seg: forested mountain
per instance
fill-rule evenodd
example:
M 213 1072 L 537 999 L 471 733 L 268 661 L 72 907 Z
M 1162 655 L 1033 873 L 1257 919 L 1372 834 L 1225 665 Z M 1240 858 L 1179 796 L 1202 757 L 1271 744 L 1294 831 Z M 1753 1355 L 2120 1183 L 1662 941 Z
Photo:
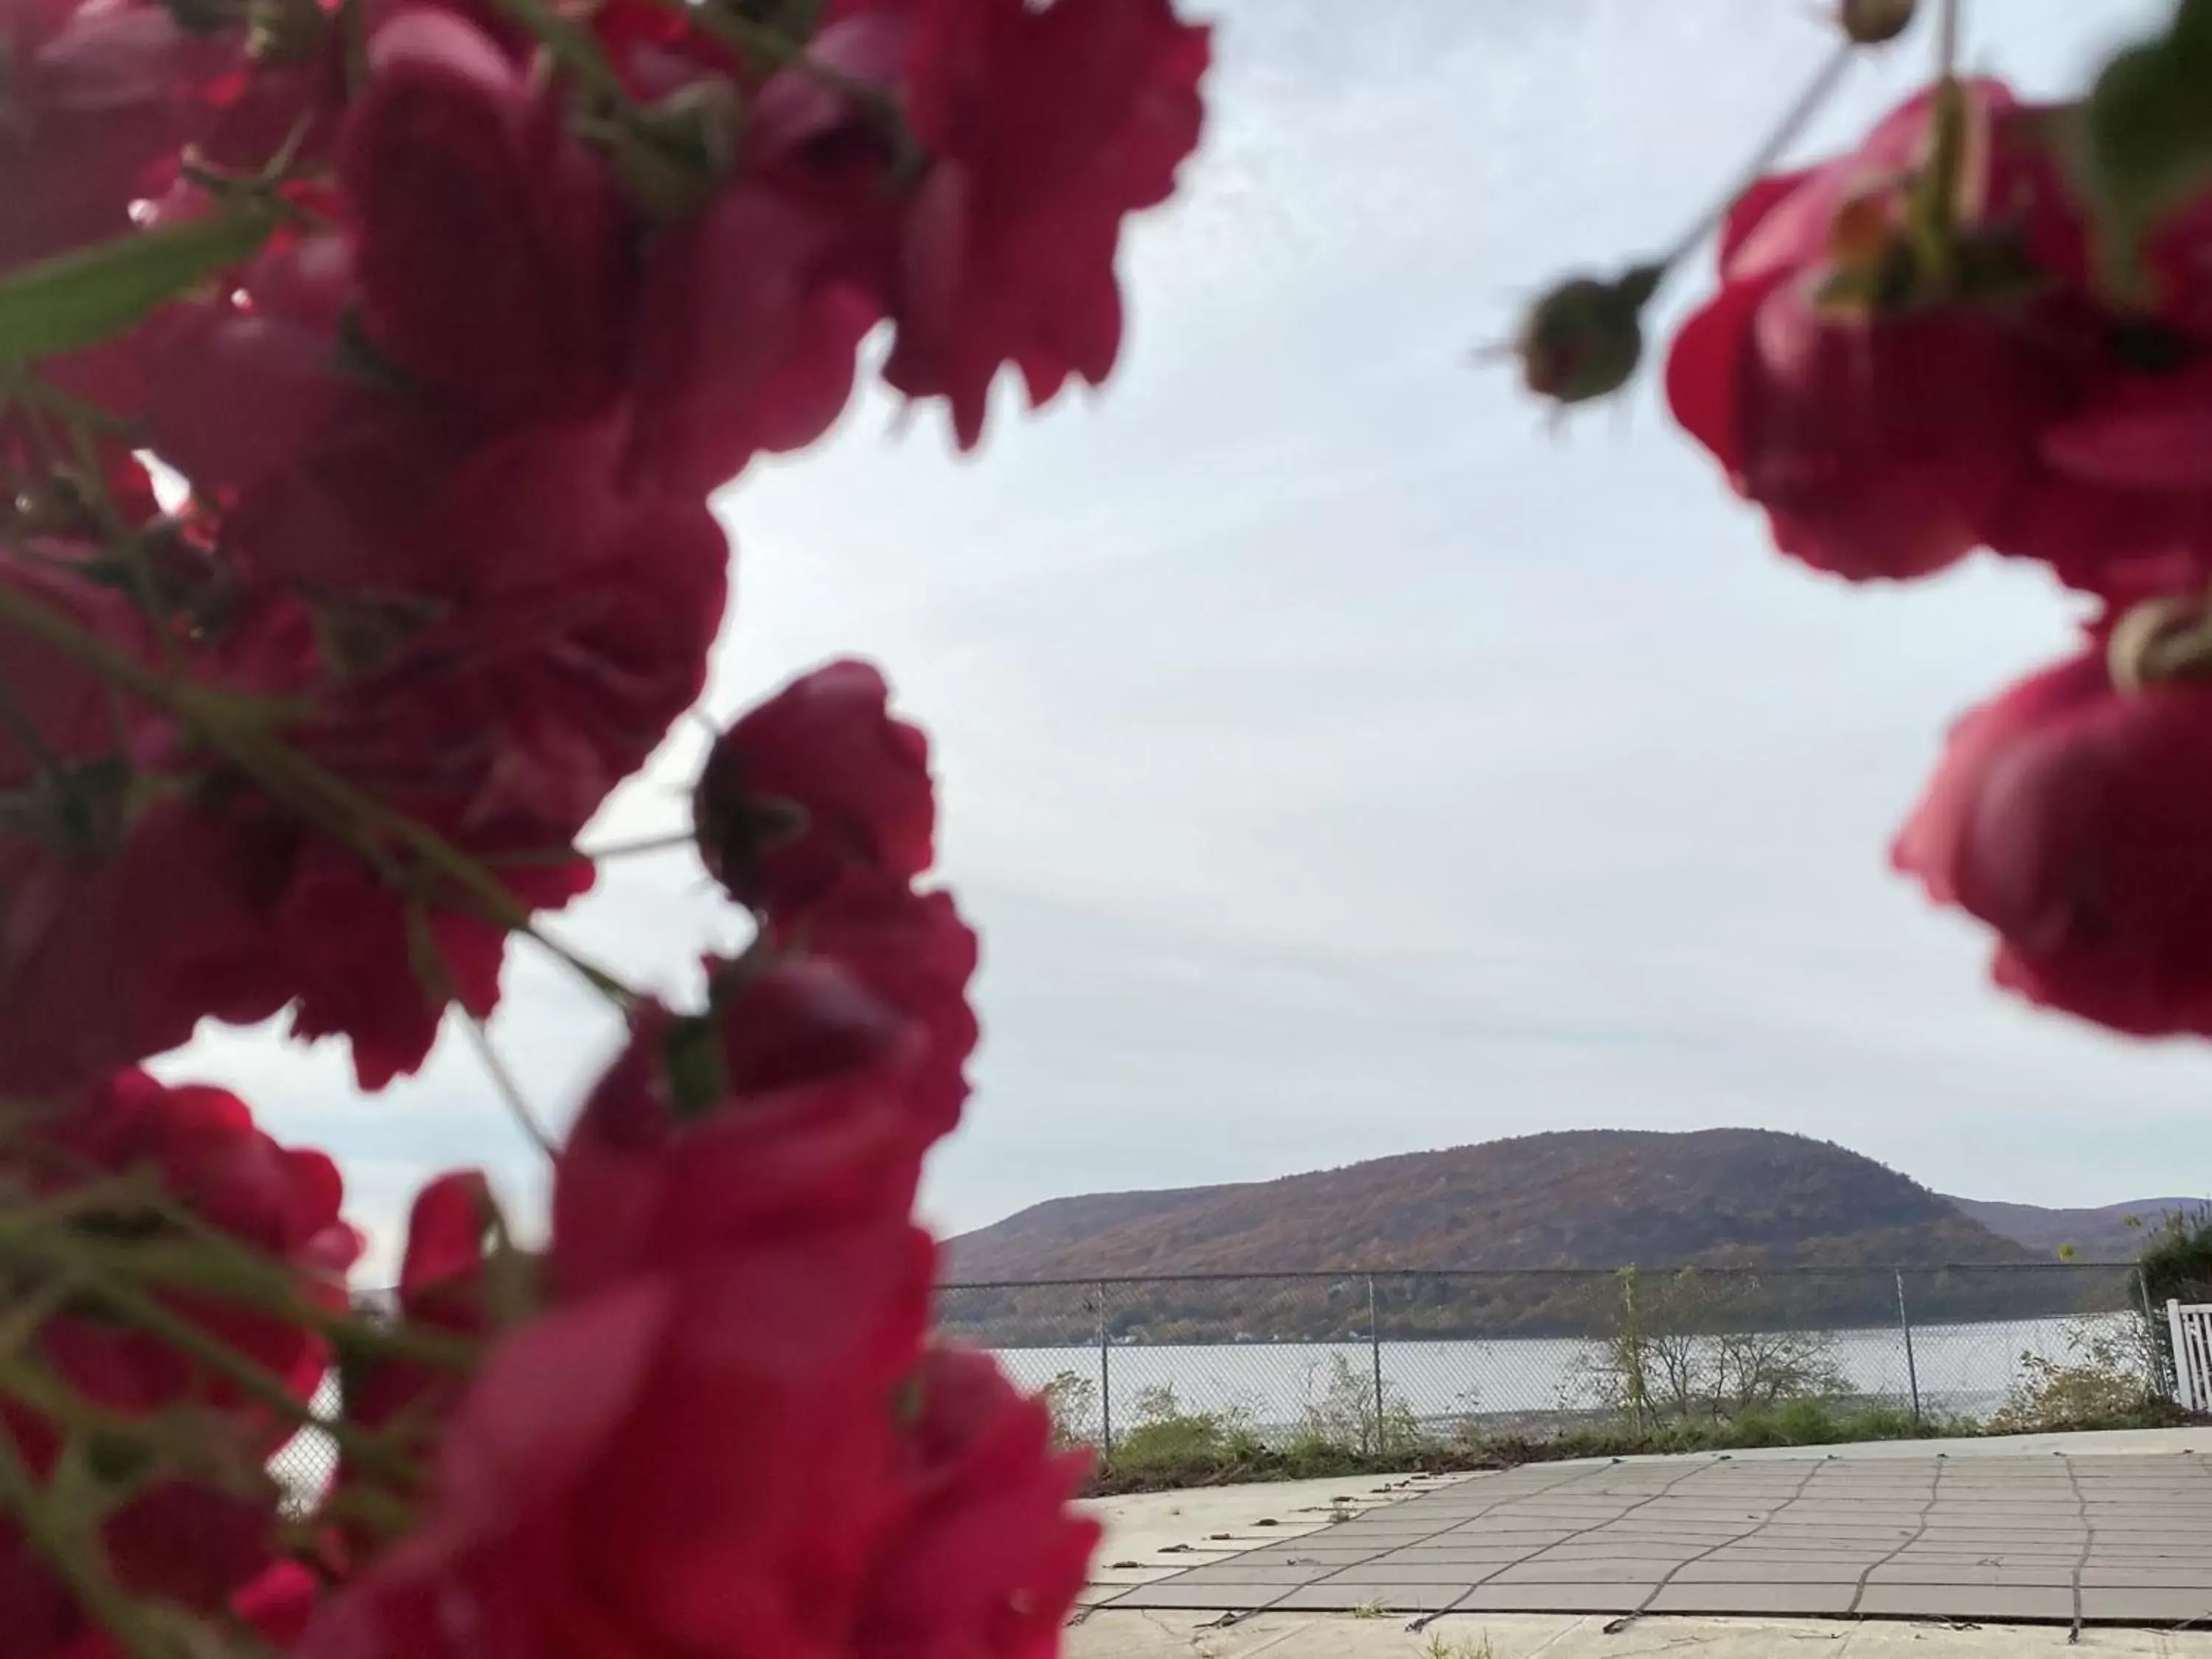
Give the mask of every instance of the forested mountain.
M 1759 1130 L 1721 1129 L 1683 1133 L 1622 1131 L 1568 1131 L 1383 1158 L 1261 1182 L 1074 1197 L 1048 1201 L 950 1242 L 947 1278 L 961 1281 L 1385 1267 L 1512 1268 L 1732 1262 L 1762 1265 L 2026 1261 L 2050 1255 L 1999 1235 L 1936 1194 L 1862 1155 L 1810 1138 Z

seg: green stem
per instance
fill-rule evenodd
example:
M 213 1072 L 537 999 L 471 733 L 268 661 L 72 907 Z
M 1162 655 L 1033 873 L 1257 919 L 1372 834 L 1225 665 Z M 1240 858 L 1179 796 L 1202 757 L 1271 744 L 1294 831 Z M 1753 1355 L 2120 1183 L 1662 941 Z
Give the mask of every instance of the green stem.
M 134 1659 L 177 1659 L 178 1648 L 164 1638 L 135 1601 L 106 1571 L 96 1539 L 76 1536 L 51 1513 L 46 1494 L 22 1459 L 10 1435 L 0 1434 L 0 1506 L 13 1518 L 25 1537 L 91 1616 Z
M 774 69 L 794 69 L 848 99 L 882 129 L 893 146 L 893 175 L 900 179 L 912 177 L 926 157 L 895 96 L 882 88 L 858 79 L 812 57 L 805 42 L 735 12 L 716 0 L 653 0 L 665 9 L 678 15 L 737 53 Z
M 1967 158 L 1967 113 L 1965 94 L 1955 76 L 1960 21 L 1960 0 L 1942 0 L 1937 17 L 1937 82 L 1931 98 L 1929 160 L 1915 194 L 1919 210 L 1914 214 L 1915 242 L 1928 287 L 1936 295 L 1949 297 L 1955 288 L 1958 265 L 1957 239 L 1962 176 Z
M 696 831 L 684 830 L 623 842 L 614 842 L 603 847 L 577 849 L 578 854 L 595 863 L 606 860 L 681 848 L 690 848 L 698 845 Z
M 317 1429 L 329 1434 L 343 1452 L 363 1466 L 407 1481 L 419 1473 L 410 1461 L 395 1454 L 379 1438 L 343 1419 L 320 1417 L 284 1382 L 171 1310 L 100 1260 L 100 1253 L 83 1239 L 62 1240 L 33 1229 L 0 1225 L 0 1252 L 27 1261 L 106 1304 L 138 1328 L 161 1340 L 236 1388 L 241 1395 L 298 1427 Z
M 198 1292 L 314 1332 L 338 1347 L 401 1357 L 458 1373 L 471 1369 L 480 1347 L 474 1340 L 428 1328 L 333 1313 L 299 1294 L 296 1273 L 219 1230 L 138 1175 L 117 1177 L 56 1152 L 43 1141 L 26 1140 L 19 1147 L 74 1174 L 108 1177 L 98 1186 L 75 1188 L 24 1209 L 9 1209 L 0 1229 L 68 1224 L 78 1213 L 111 1208 L 119 1196 L 186 1235 L 191 1247 L 181 1249 L 163 1243 L 77 1240 L 76 1247 L 149 1284 Z
M 556 62 L 571 72 L 587 92 L 627 113 L 635 108 L 626 87 L 600 52 L 597 42 L 589 32 L 553 10 L 544 0 L 494 0 L 498 8 L 532 34 Z
M 1847 40 L 1838 44 L 1764 141 L 1727 191 L 1693 223 L 1667 252 L 1653 262 L 1663 275 L 1693 251 L 1723 220 L 1741 196 L 1772 167 L 1825 103 L 1838 85 L 1856 47 Z

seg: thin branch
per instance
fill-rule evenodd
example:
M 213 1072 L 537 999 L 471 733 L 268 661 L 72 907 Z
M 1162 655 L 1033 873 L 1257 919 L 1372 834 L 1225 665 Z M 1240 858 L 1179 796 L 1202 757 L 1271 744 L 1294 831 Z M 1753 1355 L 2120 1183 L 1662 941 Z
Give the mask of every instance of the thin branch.
M 623 842 L 614 842 L 603 847 L 576 849 L 580 855 L 596 862 L 684 848 L 694 848 L 697 844 L 696 831 L 684 830 Z
M 619 75 L 607 62 L 592 34 L 539 0 L 495 0 L 495 6 L 536 39 L 551 58 L 572 72 L 586 90 L 618 110 L 634 112 L 635 104 Z
M 39 1484 L 9 1434 L 0 1434 L 0 1510 L 11 1516 L 32 1546 L 94 1620 L 134 1659 L 170 1659 L 176 1650 L 146 1619 L 140 1607 L 114 1580 L 88 1540 L 76 1537 L 55 1522 L 45 1489 Z
M 380 1438 L 343 1417 L 324 1417 L 297 1398 L 287 1382 L 204 1331 L 100 1262 L 95 1253 L 82 1247 L 87 1241 L 71 1241 L 70 1248 L 57 1248 L 58 1241 L 11 1230 L 0 1248 L 34 1261 L 108 1305 L 131 1324 L 166 1342 L 233 1385 L 239 1392 L 285 1421 L 328 1433 L 346 1456 L 403 1480 L 416 1479 L 422 1472 L 409 1460 L 394 1453 Z
M 549 1160 L 557 1157 L 558 1145 L 527 1101 L 515 1078 L 497 1052 L 483 1022 L 471 1011 L 456 1001 L 465 1031 L 520 1129 Z
M 1757 150 L 1728 191 L 1654 264 L 1667 271 L 1685 258 L 1717 227 L 1744 193 L 1769 172 L 1834 91 L 1856 48 L 1847 39 L 1840 41 Z
M 713 0 L 653 0 L 665 9 L 680 15 L 736 52 L 775 69 L 794 69 L 847 98 L 882 129 L 892 144 L 894 177 L 906 179 L 916 172 L 926 156 L 895 96 L 882 88 L 861 80 L 819 60 L 808 51 L 807 44 L 771 26 L 757 22 Z

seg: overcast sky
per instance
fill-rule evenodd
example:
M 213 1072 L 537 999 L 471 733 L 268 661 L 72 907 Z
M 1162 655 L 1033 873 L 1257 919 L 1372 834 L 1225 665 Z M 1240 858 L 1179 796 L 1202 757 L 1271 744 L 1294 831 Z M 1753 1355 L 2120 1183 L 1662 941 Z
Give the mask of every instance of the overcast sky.
M 2037 572 L 1984 562 L 1911 590 L 1852 590 L 1783 562 L 1646 384 L 1554 437 L 1504 371 L 1471 364 L 1470 346 L 1510 332 L 1519 298 L 1571 266 L 1607 265 L 1664 244 L 1734 171 L 1827 46 L 1811 7 L 1778 0 L 1224 0 L 1206 143 L 1178 204 L 1140 224 L 1125 251 L 1132 325 L 1121 371 L 1105 393 L 1027 418 L 1007 403 L 979 456 L 955 457 L 939 420 L 865 399 L 817 453 L 750 474 L 722 502 L 741 551 L 710 707 L 725 714 L 830 654 L 875 656 L 938 746 L 946 872 L 985 937 L 984 1045 L 969 1122 L 933 1160 L 925 1204 L 951 1231 L 1070 1192 L 1239 1180 L 1556 1127 L 1759 1126 L 1832 1138 L 1945 1191 L 2057 1205 L 2212 1189 L 2212 1051 L 2126 1043 L 2014 1006 L 1985 985 L 1984 939 L 1887 872 L 1885 847 L 1958 709 L 2065 648 L 2072 608 Z M 383 1254 L 413 1187 L 441 1167 L 489 1165 L 526 1209 L 539 1180 L 465 1043 L 452 1030 L 423 1077 L 371 1100 L 351 1096 L 342 1051 L 286 1049 L 269 1032 L 210 1034 L 162 1068 L 239 1085 L 277 1133 L 336 1151 Z M 687 854 L 624 862 L 556 927 L 638 981 L 681 993 L 700 948 L 743 937 Z M 2061 91 L 2158 7 L 2007 0 L 1969 7 L 1969 59 L 2035 93 Z M 564 1116 L 617 1036 L 604 1013 L 538 962 L 516 960 L 495 1034 L 549 1116 Z M 1925 75 L 1919 35 L 1857 68 L 1808 149 L 1844 142 Z M 607 838 L 678 828 L 700 739 L 689 731 L 605 815 Z M 1702 261 L 1668 297 L 1678 311 L 1707 281 Z

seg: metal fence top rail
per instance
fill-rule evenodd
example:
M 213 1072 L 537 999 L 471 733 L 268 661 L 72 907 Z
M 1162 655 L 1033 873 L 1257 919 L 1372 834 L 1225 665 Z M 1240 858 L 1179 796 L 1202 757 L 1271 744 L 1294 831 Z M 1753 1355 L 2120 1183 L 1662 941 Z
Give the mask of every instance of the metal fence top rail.
M 2136 1271 L 2136 1262 L 2054 1261 L 1862 1264 L 1849 1265 L 1748 1267 L 1680 1263 L 1607 1268 L 1573 1267 L 1394 1267 L 1102 1275 L 1010 1279 L 943 1281 L 937 1291 L 971 1291 L 1293 1280 L 1328 1282 L 1430 1279 L 1611 1279 L 1632 1268 L 1639 1276 L 1687 1273 L 1748 1279 L 1804 1278 L 1942 1273 L 2048 1273 L 2056 1275 Z

